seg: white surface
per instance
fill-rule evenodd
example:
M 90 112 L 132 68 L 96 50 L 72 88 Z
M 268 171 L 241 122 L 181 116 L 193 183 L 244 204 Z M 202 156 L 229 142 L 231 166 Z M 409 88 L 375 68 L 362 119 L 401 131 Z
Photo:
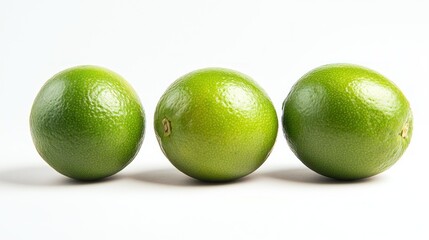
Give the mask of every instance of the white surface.
M 429 215 L 427 141 L 429 119 L 427 114 L 429 63 L 429 9 L 423 1 L 136 1 L 10 1 L 0 0 L 0 239 L 317 239 L 429 239 Z M 192 180 L 177 171 L 162 154 L 156 142 L 152 126 L 154 109 L 159 98 L 170 83 L 183 74 L 202 67 L 215 66 L 236 69 L 253 77 L 270 95 L 280 115 L 282 102 L 294 82 L 306 72 L 321 64 L 344 62 L 360 64 L 377 70 L 395 82 L 410 100 L 415 116 L 415 132 L 410 146 L 403 157 L 395 166 L 379 176 L 361 182 L 341 183 L 327 180 L 306 169 L 290 151 L 280 130 L 273 153 L 264 165 L 252 175 L 234 183 L 221 185 L 205 185 Z M 105 181 L 88 184 L 76 183 L 56 173 L 38 155 L 31 141 L 28 118 L 33 99 L 45 81 L 60 70 L 80 64 L 100 65 L 112 69 L 126 78 L 139 93 L 147 115 L 146 137 L 141 150 L 134 162 L 118 175 Z

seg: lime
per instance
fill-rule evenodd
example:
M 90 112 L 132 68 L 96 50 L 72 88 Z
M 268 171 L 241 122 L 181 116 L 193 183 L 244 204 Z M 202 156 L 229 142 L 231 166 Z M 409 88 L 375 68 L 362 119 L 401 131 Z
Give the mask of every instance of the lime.
M 38 94 L 34 101 L 30 118 L 30 126 L 34 144 L 41 157 L 51 166 L 60 173 L 71 178 L 82 180 L 96 180 L 115 174 L 129 164 L 139 151 L 144 135 L 145 118 L 143 109 L 137 95 L 129 84 L 119 75 L 104 68 L 93 66 L 78 66 L 60 72 L 47 81 Z
M 385 171 L 397 161 L 410 143 L 413 126 L 413 118 L 409 103 L 397 86 L 380 74 L 372 70 L 359 66 L 348 64 L 331 64 L 314 69 L 302 77 L 293 87 L 283 104 L 283 111 L 282 122 L 285 135 L 290 147 L 299 159 L 308 167 L 318 173 L 335 179 L 351 180 L 369 177 Z
M 154 127 L 159 144 L 164 153 L 174 166 L 184 173 L 194 178 L 205 181 L 227 181 L 234 180 L 249 174 L 261 166 L 270 153 L 276 139 L 278 128 L 278 122 L 276 113 L 271 101 L 264 91 L 249 77 L 233 70 L 217 68 L 208 68 L 195 71 L 181 77 L 170 86 L 163 95 L 158 103 L 154 117 Z

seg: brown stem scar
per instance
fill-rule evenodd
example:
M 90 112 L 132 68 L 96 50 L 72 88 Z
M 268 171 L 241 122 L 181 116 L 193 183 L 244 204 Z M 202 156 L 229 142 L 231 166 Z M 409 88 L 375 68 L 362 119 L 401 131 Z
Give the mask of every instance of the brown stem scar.
M 163 126 L 164 130 L 164 136 L 169 136 L 171 133 L 171 122 L 166 118 L 165 117 L 162 121 Z

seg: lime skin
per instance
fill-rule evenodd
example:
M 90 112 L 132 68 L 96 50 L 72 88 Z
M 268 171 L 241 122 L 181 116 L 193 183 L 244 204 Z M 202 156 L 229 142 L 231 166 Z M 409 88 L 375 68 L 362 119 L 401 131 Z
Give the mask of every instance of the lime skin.
M 163 152 L 173 165 L 182 172 L 196 179 L 209 182 L 222 182 L 235 180 L 251 173 L 263 164 L 269 155 L 275 142 L 278 130 L 278 121 L 276 112 L 271 101 L 264 91 L 248 76 L 232 70 L 220 68 L 207 68 L 194 71 L 181 77 L 170 86 L 159 100 L 154 117 L 154 128 L 160 146 Z
M 33 141 L 38 152 L 45 161 L 58 172 L 73 179 L 88 181 L 101 179 L 112 175 L 120 171 L 132 161 L 140 149 L 144 136 L 145 120 L 144 111 L 137 95 L 129 84 L 119 75 L 107 69 L 95 66 L 80 66 L 67 69 L 55 75 L 45 83 L 35 99 L 32 108 L 30 118 L 30 125 Z
M 328 177 L 344 180 L 353 180 L 371 177 L 384 171 L 393 165 L 401 156 L 409 144 L 411 139 L 413 127 L 413 118 L 409 103 L 406 98 L 396 85 L 380 74 L 372 70 L 360 66 L 349 64 L 330 64 L 314 69 L 303 76 L 292 88 L 283 104 L 283 110 L 282 123 L 285 136 L 290 147 L 298 158 L 308 167 L 318 173 Z

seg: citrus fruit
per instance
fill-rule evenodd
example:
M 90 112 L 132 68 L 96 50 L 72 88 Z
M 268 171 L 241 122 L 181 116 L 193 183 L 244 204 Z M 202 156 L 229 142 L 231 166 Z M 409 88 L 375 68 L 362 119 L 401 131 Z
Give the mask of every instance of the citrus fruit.
M 249 174 L 261 166 L 270 153 L 276 139 L 278 128 L 278 122 L 276 113 L 271 101 L 264 91 L 249 77 L 243 74 L 232 70 L 219 68 L 207 68 L 192 72 L 179 78 L 168 88 L 159 101 L 154 117 L 154 126 L 159 145 L 166 156 L 174 166 L 184 173 L 194 178 L 204 181 L 227 181 L 234 180 Z
M 45 83 L 35 99 L 32 108 L 30 118 L 30 124 L 33 141 L 38 152 L 47 163 L 60 173 L 71 178 L 82 180 L 97 180 L 115 174 L 129 164 L 136 155 L 141 145 L 144 135 L 145 120 L 143 108 L 137 95 L 129 84 L 119 75 L 107 69 L 94 66 L 80 66 L 67 69 L 55 75 Z
M 411 138 L 413 126 L 413 118 L 409 103 L 406 98 L 396 85 L 380 74 L 372 70 L 360 66 L 348 64 L 332 64 L 319 67 L 306 74 L 294 85 L 283 104 L 283 111 L 282 122 L 285 135 L 290 147 L 299 159 L 308 167 L 318 173 L 336 179 L 351 180 L 369 177 L 385 171 L 399 159 L 409 144 Z

